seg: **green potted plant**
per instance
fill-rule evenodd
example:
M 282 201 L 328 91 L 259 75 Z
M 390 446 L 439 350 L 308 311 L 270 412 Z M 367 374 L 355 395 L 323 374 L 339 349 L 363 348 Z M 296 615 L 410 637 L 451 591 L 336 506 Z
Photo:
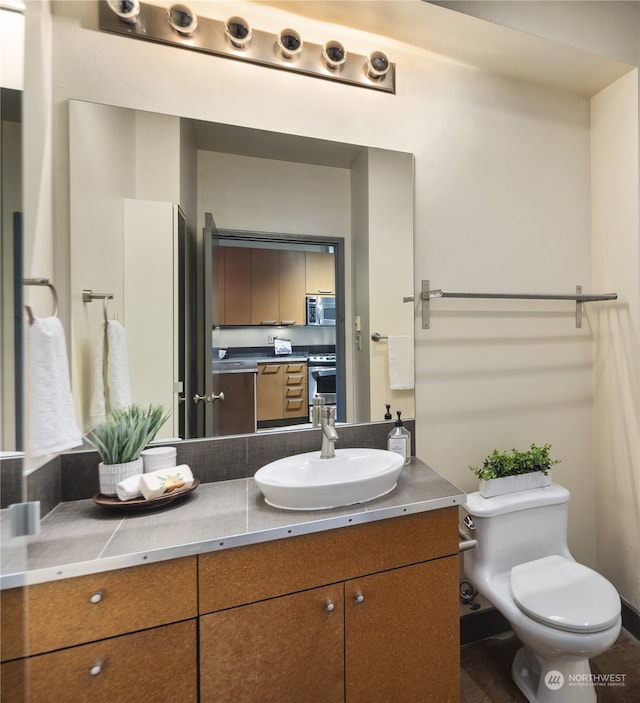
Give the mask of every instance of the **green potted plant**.
M 126 478 L 143 473 L 143 461 L 140 455 L 148 443 L 152 441 L 158 431 L 171 414 L 160 405 L 150 405 L 147 409 L 134 404 L 114 411 L 112 415 L 89 431 L 86 436 L 88 442 L 95 447 L 100 456 L 99 472 L 100 492 L 106 496 L 116 496 L 116 485 Z
M 470 470 L 480 479 L 479 491 L 483 497 L 487 498 L 508 493 L 546 486 L 551 483 L 551 467 L 561 461 L 550 457 L 551 444 L 546 444 L 539 446 L 531 444 L 529 450 L 523 451 L 513 449 L 509 452 L 500 452 L 496 449 L 485 459 L 481 467 L 469 466 Z

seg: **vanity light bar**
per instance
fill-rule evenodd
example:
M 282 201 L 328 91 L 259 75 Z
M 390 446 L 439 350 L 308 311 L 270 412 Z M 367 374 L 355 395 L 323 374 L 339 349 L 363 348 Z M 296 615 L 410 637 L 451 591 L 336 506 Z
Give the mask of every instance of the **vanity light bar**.
M 243 18 L 235 17 L 220 21 L 196 16 L 186 5 L 172 5 L 165 8 L 130 0 L 124 6 L 125 12 L 115 10 L 122 3 L 117 0 L 99 0 L 99 26 L 101 30 L 224 57 L 246 61 L 257 64 L 395 94 L 395 64 L 391 63 L 383 52 L 374 51 L 368 57 L 350 53 L 337 41 L 327 41 L 324 46 L 306 42 L 295 29 L 285 28 L 278 35 L 253 29 Z M 192 21 L 187 32 L 176 27 L 176 7 L 182 13 L 191 12 Z M 135 5 L 133 12 L 128 8 Z

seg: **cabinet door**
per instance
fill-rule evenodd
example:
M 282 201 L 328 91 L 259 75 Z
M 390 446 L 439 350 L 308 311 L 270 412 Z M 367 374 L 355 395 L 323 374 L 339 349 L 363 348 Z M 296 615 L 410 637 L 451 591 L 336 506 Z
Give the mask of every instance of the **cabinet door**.
M 326 252 L 306 252 L 306 290 L 309 295 L 333 295 L 335 292 L 335 265 L 334 254 Z
M 346 703 L 443 703 L 459 701 L 459 610 L 457 597 L 458 557 L 452 556 L 348 581 L 345 585 L 346 655 Z
M 278 325 L 280 320 L 279 309 L 279 301 L 278 278 L 279 274 L 278 259 L 278 251 L 269 249 L 251 249 L 251 325 Z
M 258 421 L 266 420 L 281 419 L 283 411 L 283 369 L 282 364 L 264 363 L 266 364 L 258 364 L 257 387 L 257 417 Z
M 200 618 L 200 659 L 201 703 L 341 703 L 344 699 L 344 647 L 343 584 L 319 588 L 206 615 Z
M 131 701 L 137 703 L 195 703 L 197 699 L 197 637 L 195 619 L 183 622 L 54 652 L 30 658 L 27 662 L 29 681 L 29 702 L 34 703 L 113 703 L 119 701 Z
M 214 402 L 212 410 L 214 436 L 222 436 L 236 434 L 254 433 L 256 430 L 255 373 L 224 373 L 213 375 L 213 390 L 216 395 L 224 393 L 224 400 Z
M 247 248 L 233 247 L 225 248 L 224 287 L 225 296 L 224 300 L 225 320 L 225 325 L 251 325 L 251 250 Z
M 306 325 L 305 299 L 305 251 L 279 250 L 279 313 L 282 324 L 289 325 Z

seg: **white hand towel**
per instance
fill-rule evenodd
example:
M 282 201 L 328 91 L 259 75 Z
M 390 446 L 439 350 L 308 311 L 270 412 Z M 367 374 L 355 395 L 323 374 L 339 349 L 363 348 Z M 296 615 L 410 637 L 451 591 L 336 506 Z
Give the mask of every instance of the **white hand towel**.
M 413 336 L 390 336 L 388 339 L 388 355 L 390 390 L 409 390 L 414 388 L 414 351 L 413 346 L 414 340 Z
M 94 390 L 90 410 L 90 414 L 94 422 L 101 420 L 115 409 L 123 408 L 131 404 L 131 396 L 126 331 L 120 323 L 111 319 L 102 326 L 94 357 Z
M 116 484 L 116 493 L 119 500 L 124 501 L 136 498 L 141 497 L 142 493 L 140 489 L 140 481 L 142 477 L 142 473 L 137 475 L 131 476 Z
M 106 322 L 101 326 L 94 356 L 94 385 L 92 399 L 90 409 L 90 415 L 94 424 L 105 418 L 107 412 L 106 408 L 105 387 L 105 370 L 104 365 L 105 361 L 106 341 Z
M 128 359 L 126 330 L 117 320 L 110 320 L 107 324 L 107 347 L 108 351 L 107 368 L 107 380 L 109 405 L 111 410 L 123 408 L 131 404 L 131 394 Z
M 29 380 L 28 431 L 29 453 L 35 457 L 66 450 L 82 445 L 82 438 L 77 422 L 72 397 L 65 337 L 62 324 L 57 317 L 36 318 L 28 328 L 29 360 Z

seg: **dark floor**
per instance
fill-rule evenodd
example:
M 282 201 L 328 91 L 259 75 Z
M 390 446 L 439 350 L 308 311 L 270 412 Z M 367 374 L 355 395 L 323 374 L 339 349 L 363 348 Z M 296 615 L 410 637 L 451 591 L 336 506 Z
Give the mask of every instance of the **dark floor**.
M 461 648 L 461 703 L 527 703 L 526 699 L 511 679 L 510 669 L 512 660 L 521 645 L 513 633 L 508 633 L 466 645 Z M 596 685 L 597 703 L 628 703 L 640 701 L 640 642 L 623 629 L 615 645 L 605 653 L 591 660 L 592 674 L 624 674 L 623 685 L 612 686 Z

